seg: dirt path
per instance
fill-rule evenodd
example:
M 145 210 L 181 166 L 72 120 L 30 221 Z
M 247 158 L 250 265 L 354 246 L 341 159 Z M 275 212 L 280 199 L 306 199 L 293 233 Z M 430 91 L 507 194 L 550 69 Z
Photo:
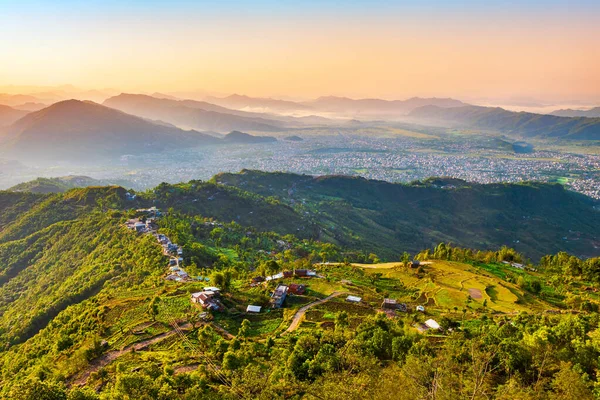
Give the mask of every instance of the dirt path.
M 325 298 L 308 304 L 300 308 L 294 316 L 290 325 L 287 329 L 282 335 L 292 332 L 297 329 L 299 325 L 302 318 L 308 309 L 312 307 L 326 302 L 338 296 L 343 294 L 347 294 L 347 292 L 333 292 L 332 294 Z
M 143 341 L 131 344 L 120 350 L 116 350 L 110 351 L 103 355 L 91 361 L 89 367 L 76 379 L 71 382 L 71 386 L 84 386 L 90 374 L 97 371 L 123 355 L 130 352 L 135 348 L 135 351 L 142 350 L 153 344 L 161 341 L 177 333 L 174 329 Z M 185 330 L 191 329 L 192 325 L 188 323 L 186 323 L 180 326 L 180 329 Z

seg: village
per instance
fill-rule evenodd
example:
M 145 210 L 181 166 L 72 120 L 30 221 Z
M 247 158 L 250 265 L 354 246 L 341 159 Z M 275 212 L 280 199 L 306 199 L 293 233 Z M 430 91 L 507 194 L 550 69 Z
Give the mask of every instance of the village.
M 153 236 L 161 247 L 163 254 L 169 258 L 167 269 L 164 276 L 165 280 L 179 283 L 192 282 L 210 282 L 210 278 L 201 276 L 191 277 L 184 267 L 183 250 L 181 246 L 173 242 L 164 234 L 158 232 L 157 220 L 165 214 L 156 207 L 151 207 L 147 209 L 137 209 L 136 212 L 142 216 L 130 219 L 124 224 L 128 229 L 139 234 L 148 234 Z M 248 282 L 249 287 L 267 286 L 270 282 L 279 282 L 271 292 L 269 303 L 269 309 L 276 310 L 285 307 L 286 299 L 290 296 L 302 296 L 306 294 L 310 279 L 324 279 L 325 276 L 312 269 L 294 269 L 281 271 L 275 274 L 266 276 L 255 276 Z M 222 312 L 226 309 L 222 301 L 222 290 L 214 286 L 205 286 L 202 290 L 191 293 L 189 298 L 192 305 L 201 310 L 200 319 L 207 319 L 211 313 Z M 323 299 L 312 302 L 301 308 L 296 315 L 299 320 L 310 307 L 318 305 L 344 294 L 346 303 L 366 306 L 361 297 L 353 294 L 349 291 L 336 293 Z M 407 313 L 411 311 L 409 305 L 392 298 L 385 298 L 377 310 L 384 313 L 390 318 L 394 318 L 399 313 Z M 417 322 L 413 325 L 418 331 L 423 332 L 430 330 L 441 330 L 439 325 L 433 318 L 423 322 Z M 262 313 L 265 305 L 247 304 L 245 308 L 245 313 L 250 315 Z M 418 313 L 425 313 L 425 307 L 421 305 L 416 305 L 413 310 Z M 416 269 L 419 265 L 419 260 L 413 260 L 410 266 Z M 290 280 L 302 280 L 304 283 L 286 282 Z M 353 285 L 351 281 L 341 280 L 349 286 Z M 330 263 L 320 263 L 325 266 Z M 293 321 L 291 325 L 295 328 Z

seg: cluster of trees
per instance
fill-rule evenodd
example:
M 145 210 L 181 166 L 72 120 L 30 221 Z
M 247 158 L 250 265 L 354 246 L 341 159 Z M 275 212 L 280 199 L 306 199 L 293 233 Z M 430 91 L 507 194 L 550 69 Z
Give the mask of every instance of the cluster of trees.
M 555 255 L 548 255 L 541 258 L 539 266 L 546 272 L 552 274 L 563 280 L 567 279 L 580 279 L 595 284 L 600 283 L 600 257 L 591 258 L 584 260 L 564 252 L 560 252 Z
M 429 249 L 423 250 L 414 257 L 418 260 L 428 260 L 433 259 L 453 261 L 464 262 L 471 261 L 475 261 L 487 263 L 504 261 L 520 263 L 524 263 L 524 257 L 513 249 L 504 245 L 500 250 L 494 251 L 484 251 L 458 247 L 453 246 L 449 243 L 439 243 L 433 250 Z
M 511 317 L 483 318 L 475 324 L 454 331 L 444 340 L 432 340 L 409 330 L 402 320 L 390 320 L 382 314 L 367 318 L 354 329 L 349 329 L 347 315 L 343 311 L 337 315 L 334 330 L 307 332 L 292 336 L 257 341 L 247 338 L 248 323 L 243 322 L 237 336 L 230 340 L 223 339 L 209 326 L 198 329 L 192 338 L 202 354 L 197 359 L 182 352 L 178 357 L 202 364 L 196 370 L 177 374 L 170 364 L 156 358 L 144 359 L 134 356 L 141 364 L 133 371 L 118 362 L 111 375 L 98 374 L 90 384 L 101 384 L 101 392 L 97 393 L 88 387 L 68 389 L 61 383 L 42 377 L 32 377 L 18 382 L 5 393 L 5 398 L 26 400 L 41 399 L 89 400 L 120 399 L 302 398 L 336 399 L 341 398 L 407 399 L 422 398 L 449 399 L 477 398 L 510 399 L 589 399 L 598 394 L 596 377 L 600 353 L 599 315 L 538 316 L 523 314 Z M 212 366 L 215 362 L 221 366 L 216 373 Z

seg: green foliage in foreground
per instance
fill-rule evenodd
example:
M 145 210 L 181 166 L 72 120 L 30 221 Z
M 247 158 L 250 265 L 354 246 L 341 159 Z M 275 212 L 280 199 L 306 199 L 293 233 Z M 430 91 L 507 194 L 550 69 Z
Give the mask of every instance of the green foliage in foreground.
M 468 399 L 585 399 L 600 394 L 598 376 L 600 355 L 598 258 L 581 259 L 562 252 L 544 257 L 537 266 L 520 253 L 506 246 L 496 251 L 471 250 L 442 243 L 415 255 L 419 260 L 440 260 L 482 276 L 494 276 L 509 283 L 523 313 L 500 311 L 468 297 L 462 307 L 428 303 L 426 315 L 411 311 L 391 318 L 377 311 L 383 297 L 415 299 L 420 288 L 435 287 L 427 265 L 410 269 L 408 247 L 393 251 L 398 264 L 387 270 L 353 266 L 345 262 L 377 262 L 389 236 L 370 251 L 365 247 L 377 237 L 362 238 L 344 219 L 335 220 L 337 231 L 312 229 L 328 226 L 340 209 L 338 200 L 325 198 L 329 185 L 305 205 L 284 205 L 280 200 L 212 183 L 193 182 L 179 185 L 164 185 L 129 202 L 118 187 L 76 189 L 57 195 L 0 194 L 0 397 L 10 399 L 205 399 L 209 398 L 374 399 L 405 398 Z M 185 270 L 223 288 L 224 311 L 203 319 L 189 300 L 189 293 L 202 289 L 206 282 L 171 283 L 164 280 L 168 260 L 152 235 L 139 235 L 122 227 L 125 220 L 139 214 L 134 209 L 156 203 L 168 213 L 159 220 L 159 231 L 183 246 Z M 244 314 L 247 303 L 266 306 L 276 282 L 251 287 L 251 278 L 286 270 L 316 268 L 324 278 L 292 281 L 309 285 L 305 296 L 290 296 L 284 309 L 264 311 L 257 315 Z M 364 298 L 360 306 L 346 303 L 343 296 L 310 309 L 296 331 L 283 335 L 297 309 L 336 291 L 358 293 Z M 346 210 L 374 221 L 393 214 L 382 213 L 383 203 L 371 203 L 369 191 Z M 302 207 L 318 207 L 331 201 L 337 211 L 305 219 Z M 431 317 L 441 324 L 443 331 L 419 333 L 416 328 Z M 440 268 L 435 284 L 443 285 L 450 268 Z M 350 193 L 343 180 L 338 195 Z M 526 264 L 521 270 L 502 262 Z M 314 233 L 337 244 L 315 239 Z M 431 188 L 427 181 L 414 187 Z M 373 228 L 368 222 L 362 236 Z

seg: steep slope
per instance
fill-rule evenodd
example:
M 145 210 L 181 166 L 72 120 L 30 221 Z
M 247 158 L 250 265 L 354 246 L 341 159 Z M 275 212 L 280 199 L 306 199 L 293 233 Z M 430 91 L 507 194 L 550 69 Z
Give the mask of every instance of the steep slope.
M 376 250 L 380 255 L 391 258 L 405 250 L 414 252 L 443 241 L 466 247 L 485 249 L 496 248 L 508 244 L 534 258 L 562 250 L 583 255 L 600 255 L 597 244 L 600 237 L 596 228 L 600 222 L 600 212 L 593 208 L 596 203 L 589 198 L 564 189 L 559 185 L 538 183 L 481 185 L 462 181 L 441 179 L 406 185 L 341 176 L 314 177 L 282 173 L 266 173 L 254 171 L 243 171 L 239 174 L 219 174 L 213 178 L 215 182 L 238 187 L 265 196 L 274 196 L 291 205 L 300 213 L 306 214 L 322 228 L 322 236 L 349 247 Z
M 270 132 L 279 130 L 281 123 L 277 121 L 258 117 L 254 115 L 246 115 L 210 103 L 187 100 L 182 101 L 166 99 L 160 99 L 145 95 L 129 94 L 123 94 L 106 99 L 103 105 L 142 117 L 162 120 L 183 127 L 221 132 L 227 132 L 233 130 L 245 130 Z
M 472 106 L 445 108 L 434 106 L 423 106 L 412 111 L 409 116 L 424 122 L 442 123 L 473 128 L 498 131 L 505 133 L 530 137 L 574 139 L 581 140 L 600 140 L 600 118 L 570 118 L 523 112 L 513 112 L 498 108 Z
M 588 110 L 568 109 L 562 109 L 554 111 L 549 114 L 563 117 L 581 117 L 596 118 L 600 118 L 600 107 L 596 107 Z
M 116 157 L 127 154 L 160 152 L 165 149 L 173 149 L 215 143 L 216 139 L 195 131 L 185 131 L 176 128 L 158 124 L 94 103 L 75 100 L 67 100 L 29 114 L 4 129 L 2 138 L 2 151 L 15 155 L 41 160 L 86 160 L 107 157 Z
M 24 111 L 0 104 L 0 127 L 3 126 L 9 125 L 13 123 L 24 116 L 28 113 L 28 111 Z

